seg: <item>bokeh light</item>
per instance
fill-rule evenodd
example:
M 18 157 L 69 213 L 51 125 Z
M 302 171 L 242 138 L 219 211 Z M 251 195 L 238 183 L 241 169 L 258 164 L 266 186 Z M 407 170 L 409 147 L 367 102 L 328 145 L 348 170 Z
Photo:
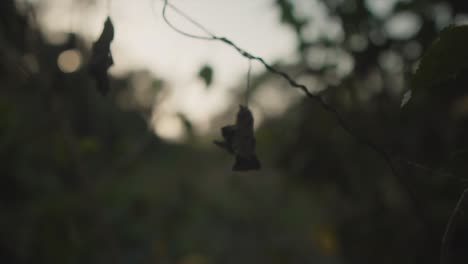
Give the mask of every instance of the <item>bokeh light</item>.
M 58 55 L 57 64 L 60 70 L 65 73 L 72 73 L 77 71 L 80 67 L 82 63 L 82 59 L 81 55 L 79 51 L 75 49 L 71 49 L 69 50 L 63 51 L 59 56 Z

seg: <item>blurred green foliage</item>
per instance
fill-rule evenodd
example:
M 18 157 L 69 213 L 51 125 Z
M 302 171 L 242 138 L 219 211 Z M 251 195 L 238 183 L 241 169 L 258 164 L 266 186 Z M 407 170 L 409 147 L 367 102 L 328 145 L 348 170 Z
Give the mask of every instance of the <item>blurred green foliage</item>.
M 340 111 L 357 132 L 382 146 L 391 154 L 400 177 L 396 177 L 378 154 L 357 142 L 338 126 L 337 121 L 313 101 L 305 98 L 291 105 L 281 115 L 266 117 L 256 132 L 258 153 L 263 163 L 260 173 L 235 174 L 230 172 L 232 159 L 207 142 L 211 141 L 195 133 L 188 117 L 179 115 L 191 137 L 183 144 L 168 143 L 160 139 L 151 131 L 148 121 L 152 109 L 135 99 L 131 81 L 142 76 L 135 72 L 112 80 L 109 97 L 100 96 L 84 66 L 72 73 L 63 73 L 57 65 L 57 58 L 63 51 L 76 48 L 85 59 L 90 55 L 80 36 L 70 35 L 69 41 L 59 45 L 48 44 L 33 21 L 17 11 L 12 0 L 0 1 L 0 263 L 172 263 L 189 264 L 222 263 L 437 263 L 442 234 L 449 215 L 460 193 L 466 186 L 468 142 L 467 76 L 465 67 L 456 67 L 457 74 L 440 84 L 445 89 L 428 89 L 409 86 L 412 69 L 420 57 L 417 49 L 426 50 L 438 34 L 437 18 L 429 11 L 442 4 L 452 10 L 451 22 L 459 14 L 468 13 L 468 5 L 463 1 L 397 1 L 389 13 L 382 17 L 372 8 L 371 1 L 317 1 L 330 20 L 339 21 L 343 34 L 341 38 L 329 38 L 325 29 L 315 40 L 307 37 L 307 27 L 313 19 L 296 14 L 301 1 L 274 1 L 280 12 L 279 20 L 292 27 L 297 37 L 299 62 L 291 65 L 274 65 L 304 77 L 311 77 L 326 88 L 324 98 Z M 415 34 L 405 39 L 391 36 L 386 30 L 388 21 L 403 10 L 421 18 L 421 27 Z M 270 81 L 279 82 L 271 74 L 265 73 L 253 79 L 252 108 L 260 107 L 255 92 Z M 448 69 L 461 63 L 453 52 L 465 52 L 462 46 L 449 40 L 449 56 L 433 60 L 446 60 Z M 467 227 L 459 226 L 453 244 L 455 248 L 467 249 Z M 149 81 L 152 96 L 162 95 L 167 87 L 162 79 Z M 467 263 L 466 250 L 453 250 L 452 263 Z M 413 97 L 404 108 L 399 109 L 403 93 L 415 87 Z M 340 72 L 345 56 L 352 59 L 352 72 Z M 309 59 L 312 54 L 328 54 L 322 63 Z M 211 67 L 201 75 L 207 84 L 211 83 L 212 71 Z M 440 71 L 429 70 L 427 81 Z M 229 115 L 222 124 L 230 122 L 234 115 Z
M 448 80 L 457 78 L 457 74 L 462 73 L 468 66 L 468 50 L 466 49 L 468 42 L 468 25 L 463 25 L 461 26 L 452 26 L 445 29 L 441 32 L 439 36 L 427 50 L 419 65 L 417 70 L 414 76 L 414 80 L 412 84 L 414 89 L 430 89 L 432 86 L 437 85 Z
M 207 88 L 210 87 L 211 84 L 213 80 L 213 69 L 212 67 L 208 65 L 204 65 L 200 70 L 198 75 L 204 82 Z

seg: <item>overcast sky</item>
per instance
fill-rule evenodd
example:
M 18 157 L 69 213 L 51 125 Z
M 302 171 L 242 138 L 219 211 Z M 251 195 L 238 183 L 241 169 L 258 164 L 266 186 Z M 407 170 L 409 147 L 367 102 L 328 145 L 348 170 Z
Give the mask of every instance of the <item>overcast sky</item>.
M 203 127 L 211 116 L 226 106 L 227 92 L 245 79 L 248 62 L 231 48 L 218 42 L 204 41 L 187 38 L 176 33 L 165 24 L 161 16 L 162 0 L 112 0 L 110 14 L 114 23 L 116 35 L 112 47 L 115 63 L 112 72 L 118 74 L 128 70 L 147 69 L 157 77 L 170 81 L 172 89 L 171 96 L 164 102 L 164 111 L 171 112 L 182 111 L 193 121 Z M 279 13 L 272 0 L 239 0 L 235 1 L 225 0 L 173 0 L 169 1 L 191 16 L 216 34 L 226 36 L 247 50 L 272 62 L 279 59 L 286 61 L 294 59 L 295 39 L 291 29 L 279 24 Z M 39 21 L 51 32 L 68 31 L 72 30 L 85 35 L 91 40 L 96 39 L 100 32 L 107 13 L 105 0 L 99 1 L 88 9 L 81 10 L 72 6 L 73 0 L 42 0 L 46 3 Z M 196 78 L 198 70 L 205 63 L 211 64 L 215 70 L 215 77 L 212 89 L 205 90 L 202 82 Z M 201 33 L 176 13 L 168 8 L 167 15 L 171 21 L 183 30 L 196 34 Z M 253 64 L 254 73 L 264 69 L 257 64 Z M 85 1 L 80 1 L 82 6 Z

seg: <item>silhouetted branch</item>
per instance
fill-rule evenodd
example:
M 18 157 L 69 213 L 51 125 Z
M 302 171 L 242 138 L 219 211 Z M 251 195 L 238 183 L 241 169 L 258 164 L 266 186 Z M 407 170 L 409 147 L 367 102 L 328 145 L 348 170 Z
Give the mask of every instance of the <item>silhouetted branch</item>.
M 112 4 L 112 0 L 107 0 L 106 3 L 106 7 L 107 15 L 110 16 Z
M 445 171 L 443 167 L 436 169 L 432 168 L 427 165 L 423 164 L 417 162 L 399 158 L 396 159 L 399 161 L 405 163 L 410 166 L 417 169 L 421 170 L 438 177 L 441 179 L 448 179 L 457 180 L 461 182 L 467 182 L 467 180 L 465 179 L 461 179 L 457 176 L 449 172 Z
M 180 34 L 191 38 L 205 40 L 215 40 L 216 38 L 214 34 L 212 33 L 202 25 L 190 17 L 173 5 L 167 2 L 169 1 L 165 0 L 161 0 L 165 2 L 164 3 L 162 14 L 163 18 L 167 25 L 171 27 L 172 29 Z M 167 19 L 166 12 L 167 6 L 168 6 L 177 13 L 189 21 L 210 36 L 199 36 L 188 33 L 181 30 L 176 27 Z
M 252 62 L 251 60 L 248 60 L 248 64 L 247 79 L 247 84 L 245 98 L 245 105 L 248 106 L 250 97 L 251 78 Z
M 423 214 L 416 198 L 410 190 L 402 177 L 398 172 L 389 153 L 384 148 L 379 146 L 368 139 L 362 136 L 353 129 L 346 121 L 344 117 L 340 114 L 338 110 L 333 107 L 322 98 L 321 93 L 312 93 L 306 85 L 296 82 L 293 78 L 286 73 L 276 68 L 269 64 L 261 57 L 253 55 L 237 45 L 232 41 L 225 37 L 216 36 L 199 23 L 177 8 L 166 0 L 162 0 L 164 4 L 162 11 L 162 15 L 165 22 L 173 29 L 177 32 L 185 36 L 196 39 L 207 40 L 216 40 L 222 42 L 235 49 L 239 54 L 248 59 L 258 61 L 271 73 L 278 75 L 287 81 L 291 87 L 300 89 L 306 96 L 316 102 L 325 110 L 334 116 L 340 126 L 359 143 L 366 146 L 381 156 L 388 166 L 391 172 L 399 182 L 402 187 L 408 195 L 412 202 L 413 212 L 415 212 L 420 219 L 424 219 Z M 181 30 L 174 26 L 168 19 L 166 15 L 166 10 L 168 6 L 180 15 L 185 18 L 208 35 L 209 36 L 200 36 L 191 34 Z
M 449 252 L 451 244 L 451 241 L 456 225 L 457 218 L 464 212 L 462 207 L 465 207 L 468 202 L 466 199 L 468 191 L 468 188 L 464 190 L 464 191 L 460 197 L 450 217 L 448 222 L 442 239 L 441 248 L 441 253 L 440 264 L 450 264 L 450 257 Z

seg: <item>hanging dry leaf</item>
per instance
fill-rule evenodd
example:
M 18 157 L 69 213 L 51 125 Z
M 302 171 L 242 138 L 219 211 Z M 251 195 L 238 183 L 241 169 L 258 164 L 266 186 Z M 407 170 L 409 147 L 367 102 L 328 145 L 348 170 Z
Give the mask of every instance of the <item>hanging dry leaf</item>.
M 114 37 L 114 28 L 112 23 L 110 17 L 108 17 L 105 22 L 103 31 L 97 41 L 93 43 L 92 50 L 89 67 L 89 73 L 93 76 L 96 81 L 98 91 L 103 95 L 107 94 L 110 88 L 109 83 L 108 69 L 113 65 L 113 60 L 112 55 L 110 49 L 110 45 Z
M 239 171 L 258 170 L 261 166 L 255 152 L 255 139 L 253 129 L 254 120 L 251 111 L 246 107 L 240 105 L 240 107 L 235 125 L 229 125 L 222 128 L 221 131 L 224 141 L 213 141 L 216 145 L 224 149 L 235 156 L 236 160 L 233 166 L 233 171 Z

